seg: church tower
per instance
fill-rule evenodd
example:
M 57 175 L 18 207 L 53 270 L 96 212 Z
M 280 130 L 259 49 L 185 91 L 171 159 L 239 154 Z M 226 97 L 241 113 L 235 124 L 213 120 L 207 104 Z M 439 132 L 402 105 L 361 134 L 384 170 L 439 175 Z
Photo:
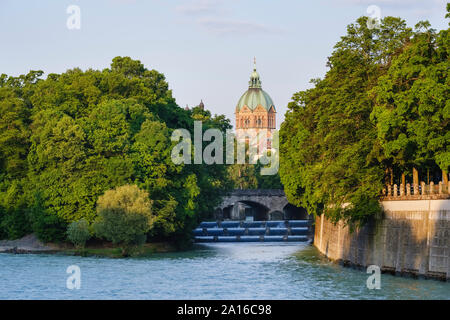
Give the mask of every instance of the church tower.
M 238 102 L 235 110 L 236 124 L 236 136 L 239 141 L 245 137 L 253 137 L 261 132 L 266 132 L 263 134 L 267 135 L 268 142 L 268 146 L 270 149 L 270 141 L 273 131 L 276 127 L 276 110 L 273 102 L 270 96 L 262 89 L 260 77 L 256 69 L 256 61 L 255 59 L 253 72 L 251 73 L 248 90 L 242 95 Z

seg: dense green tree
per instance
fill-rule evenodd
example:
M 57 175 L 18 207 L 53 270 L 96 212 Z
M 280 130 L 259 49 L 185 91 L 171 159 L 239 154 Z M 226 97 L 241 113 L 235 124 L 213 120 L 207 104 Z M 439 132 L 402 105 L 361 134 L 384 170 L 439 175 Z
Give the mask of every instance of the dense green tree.
M 279 168 L 279 146 L 276 146 L 274 152 L 278 152 L 278 156 L 273 157 L 268 159 L 260 159 L 255 166 L 256 176 L 258 189 L 282 189 L 284 188 L 282 184 L 280 179 Z M 262 175 L 262 168 L 267 168 L 270 166 L 273 168 L 278 168 L 274 174 Z M 268 156 L 270 157 L 272 151 L 268 151 Z M 262 162 L 267 163 L 267 165 L 263 165 Z M 272 164 L 270 161 L 277 162 Z
M 306 207 L 311 213 L 320 214 L 324 213 L 334 221 L 342 219 L 348 222 L 363 222 L 381 210 L 377 202 L 385 183 L 394 183 L 394 176 L 401 177 L 404 184 L 405 172 L 417 167 L 439 167 L 446 172 L 449 165 L 449 84 L 447 75 L 449 67 L 448 56 L 448 30 L 443 30 L 438 34 L 425 22 L 418 23 L 415 33 L 399 18 L 387 17 L 382 20 L 380 28 L 369 29 L 366 24 L 367 18 L 363 17 L 347 27 L 347 33 L 336 45 L 334 51 L 328 60 L 329 69 L 324 78 L 312 80 L 314 88 L 294 94 L 280 132 L 281 148 L 280 176 L 289 200 L 293 204 Z
M 387 17 L 382 20 L 381 29 L 368 29 L 366 17 L 361 17 L 347 28 L 347 33 L 336 45 L 333 53 L 328 60 L 329 69 L 324 78 L 312 80 L 314 88 L 294 94 L 280 132 L 280 175 L 289 201 L 295 205 L 305 207 L 312 214 L 324 213 L 334 220 L 361 221 L 381 210 L 375 201 L 382 188 L 383 168 L 382 164 L 385 160 L 378 146 L 376 129 L 370 118 L 374 103 L 368 93 L 389 65 L 391 55 L 407 41 L 411 30 L 407 28 L 404 21 L 398 18 Z M 373 205 L 367 206 L 368 201 Z
M 228 167 L 228 173 L 229 177 L 232 182 L 233 189 L 258 189 L 258 183 L 256 171 L 256 166 L 253 164 L 244 163 L 246 164 L 233 164 Z
M 23 175 L 27 167 L 26 158 L 29 146 L 29 117 L 30 111 L 20 97 L 15 94 L 11 88 L 4 88 L 0 87 L 0 113 L 2 116 L 0 119 L 0 164 L 2 174 L 7 174 L 12 178 Z
M 0 221 L 0 235 L 6 238 L 16 239 L 22 237 L 32 231 L 29 220 L 29 216 L 27 208 L 27 199 L 24 191 L 26 187 L 25 187 L 23 179 L 15 179 L 17 180 L 3 181 L 3 189 L 0 195 L 0 212 L 2 215 Z
M 272 145 L 275 153 L 273 157 L 270 150 L 266 151 L 268 153 L 259 154 L 255 164 L 250 163 L 249 154 L 250 151 L 247 143 L 244 150 L 246 150 L 245 163 L 241 164 L 237 163 L 237 144 L 235 141 L 235 163 L 228 166 L 228 178 L 230 179 L 232 188 L 237 189 L 283 189 L 278 171 L 279 165 L 279 145 Z M 270 168 L 274 169 L 272 174 L 263 174 L 263 168 Z M 276 143 L 278 136 L 278 132 L 274 132 L 274 136 L 272 141 Z
M 51 239 L 51 233 L 41 232 L 47 226 L 54 226 L 54 236 L 59 239 L 63 225 L 83 218 L 90 224 L 97 218 L 96 206 L 97 198 L 106 191 L 125 184 L 135 184 L 147 191 L 154 202 L 155 227 L 152 236 L 167 239 L 186 238 L 199 219 L 212 213 L 214 207 L 220 200 L 220 193 L 227 188 L 226 168 L 222 165 L 174 165 L 169 157 L 172 144 L 170 137 L 174 129 L 183 128 L 193 132 L 193 122 L 201 112 L 205 128 L 230 128 L 229 121 L 222 116 L 212 116 L 207 110 L 185 110 L 177 106 L 163 74 L 153 70 L 148 70 L 139 61 L 126 57 L 115 57 L 110 67 L 101 71 L 91 69 L 84 71 L 76 68 L 61 74 L 49 74 L 46 79 L 41 79 L 42 71 L 32 71 L 27 75 L 16 77 L 0 76 L 0 237 L 19 237 L 31 231 L 38 232 L 44 239 Z M 38 191 L 40 196 L 39 207 L 34 204 L 34 195 Z
M 262 175 L 260 170 L 264 167 L 259 160 L 256 164 L 234 164 L 228 166 L 228 177 L 231 181 L 231 185 L 233 189 L 283 189 L 283 185 L 281 184 L 280 177 L 278 172 L 272 175 Z
M 31 228 L 35 235 L 43 242 L 59 242 L 64 241 L 66 237 L 67 223 L 64 219 L 55 214 L 55 212 L 49 208 L 45 207 L 41 191 L 34 191 L 27 194 L 29 202 L 27 210 L 28 217 Z
M 42 72 L 38 71 L 31 71 L 27 75 L 23 75 L 19 77 L 9 77 L 3 73 L 0 77 L 0 237 L 5 238 L 18 238 L 23 236 L 30 232 L 31 230 L 27 208 L 27 197 L 25 194 L 27 185 L 26 178 L 28 170 L 27 159 L 30 143 L 30 116 L 31 112 L 28 98 L 32 91 L 28 88 L 34 85 Z
M 416 25 L 417 31 L 411 39 L 393 59 L 388 71 L 380 79 L 373 91 L 377 103 L 372 115 L 377 124 L 378 138 L 383 149 L 386 157 L 393 159 L 393 164 L 405 171 L 409 171 L 413 168 L 423 168 L 438 165 L 442 170 L 447 171 L 450 165 L 450 127 L 449 123 L 450 113 L 450 103 L 448 99 L 450 90 L 450 82 L 448 76 L 449 64 L 449 43 L 448 30 L 444 30 L 437 34 L 430 26 L 428 22 L 421 22 Z
M 181 245 L 190 239 L 190 230 L 196 227 L 201 220 L 211 218 L 216 207 L 220 203 L 222 194 L 231 188 L 231 183 L 227 173 L 227 169 L 226 165 L 213 163 L 208 165 L 200 165 L 196 164 L 183 166 L 181 173 L 186 177 L 186 181 L 180 183 L 181 188 L 179 192 L 173 193 L 172 201 L 178 201 L 186 204 L 181 211 L 177 211 L 177 216 L 183 217 L 177 221 L 185 221 L 178 225 L 175 235 L 181 239 Z M 190 124 L 187 128 L 191 131 L 192 141 L 194 136 L 194 129 L 193 121 L 202 121 L 202 135 L 207 130 L 212 128 L 220 130 L 224 135 L 227 129 L 231 129 L 230 120 L 221 115 L 212 115 L 208 110 L 204 110 L 198 106 L 187 111 L 190 118 Z M 202 150 L 212 142 L 207 141 L 203 141 Z M 224 152 L 223 159 L 225 159 L 225 154 L 226 148 L 224 147 Z M 194 152 L 192 152 L 192 157 L 194 156 Z M 223 143 L 225 147 L 225 139 Z

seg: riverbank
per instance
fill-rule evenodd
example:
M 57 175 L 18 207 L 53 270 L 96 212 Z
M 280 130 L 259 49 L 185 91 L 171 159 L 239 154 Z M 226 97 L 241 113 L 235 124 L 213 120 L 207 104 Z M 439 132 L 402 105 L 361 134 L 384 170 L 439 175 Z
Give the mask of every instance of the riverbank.
M 44 252 L 48 253 L 49 252 L 58 251 L 62 249 L 59 245 L 55 244 L 45 244 L 37 238 L 34 234 L 30 234 L 25 236 L 22 238 L 14 240 L 0 240 L 0 252 L 15 253 L 39 253 Z
M 52 254 L 59 254 L 83 256 L 93 256 L 115 258 L 120 258 L 124 257 L 122 253 L 122 248 L 107 242 L 99 242 L 92 241 L 88 243 L 84 249 L 77 249 L 68 243 L 44 243 L 37 238 L 33 233 L 20 239 L 12 240 L 0 240 L 0 253 L 29 254 L 37 254 L 41 253 Z M 129 253 L 129 256 L 136 257 L 147 257 L 153 254 L 158 253 L 175 252 L 180 251 L 174 244 L 166 242 L 158 242 L 154 243 L 146 243 L 140 247 L 132 248 Z
M 370 265 L 377 265 L 382 272 L 398 275 L 407 275 L 444 280 L 450 281 L 450 240 L 448 236 L 450 232 L 450 200 L 443 199 L 439 200 L 423 200 L 396 201 L 388 200 L 380 202 L 384 209 L 384 215 L 382 219 L 372 221 L 352 232 L 341 220 L 337 225 L 322 216 L 316 217 L 314 244 L 318 250 L 330 259 L 341 263 L 345 265 L 365 268 Z

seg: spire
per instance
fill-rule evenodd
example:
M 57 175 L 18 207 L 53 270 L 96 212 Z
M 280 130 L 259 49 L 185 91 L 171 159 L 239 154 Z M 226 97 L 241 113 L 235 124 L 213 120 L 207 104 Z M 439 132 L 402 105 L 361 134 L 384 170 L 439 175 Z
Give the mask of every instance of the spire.
M 254 66 L 253 71 L 250 78 L 249 84 L 249 88 L 261 88 L 261 84 L 260 77 L 256 70 L 256 57 L 254 57 Z
M 203 111 L 204 109 L 204 104 L 201 98 L 201 101 L 199 105 L 199 106 Z

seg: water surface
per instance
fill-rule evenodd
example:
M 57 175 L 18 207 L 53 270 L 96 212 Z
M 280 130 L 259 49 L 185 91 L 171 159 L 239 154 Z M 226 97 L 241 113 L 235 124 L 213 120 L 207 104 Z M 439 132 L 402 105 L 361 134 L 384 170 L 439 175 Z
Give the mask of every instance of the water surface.
M 450 299 L 450 283 L 435 280 L 415 279 L 381 274 L 381 290 L 369 290 L 366 286 L 366 281 L 369 275 L 362 271 L 343 267 L 330 262 L 318 253 L 316 249 L 308 244 L 276 243 L 225 243 L 220 244 L 197 245 L 195 249 L 185 252 L 156 254 L 151 258 L 139 258 L 117 259 L 37 254 L 18 255 L 10 254 L 0 254 L 0 299 L 434 299 Z M 66 281 L 69 275 L 65 272 L 69 265 L 78 265 L 81 270 L 81 287 L 78 291 L 66 289 Z

